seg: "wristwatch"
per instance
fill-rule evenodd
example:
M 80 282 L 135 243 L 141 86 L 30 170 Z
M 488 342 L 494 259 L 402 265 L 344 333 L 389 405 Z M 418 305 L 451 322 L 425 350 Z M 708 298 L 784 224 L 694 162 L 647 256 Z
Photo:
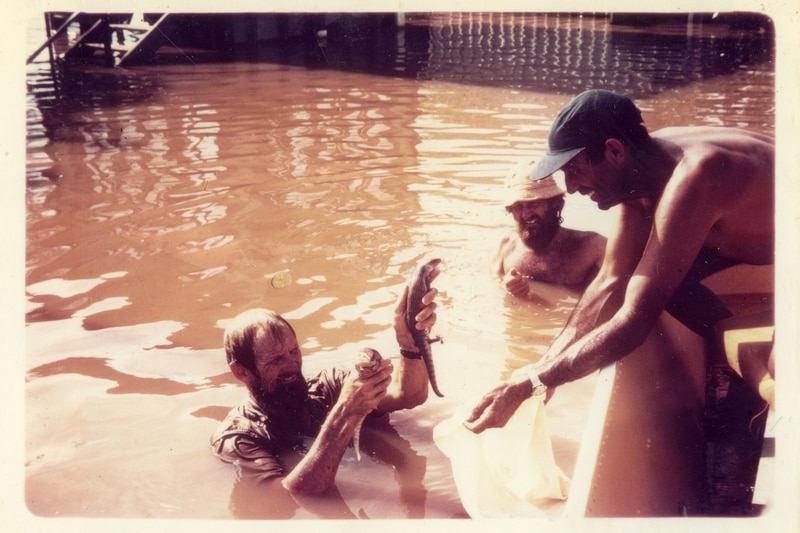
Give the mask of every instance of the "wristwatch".
M 525 373 L 530 381 L 532 385 L 532 396 L 539 396 L 545 394 L 547 390 L 547 387 L 541 381 L 537 372 L 532 368 L 528 368 L 530 369 L 525 369 Z

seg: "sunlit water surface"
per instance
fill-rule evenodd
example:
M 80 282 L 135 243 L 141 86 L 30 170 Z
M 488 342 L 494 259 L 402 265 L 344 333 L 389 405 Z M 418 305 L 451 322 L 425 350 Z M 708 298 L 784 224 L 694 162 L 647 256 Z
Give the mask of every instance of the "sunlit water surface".
M 765 41 L 710 26 L 672 26 L 643 32 L 609 26 L 605 21 L 528 16 L 514 21 L 505 41 L 476 38 L 477 23 L 444 17 L 431 26 L 427 62 L 414 55 L 415 75 L 408 76 L 412 55 L 397 55 L 396 76 L 257 61 L 180 63 L 110 70 L 92 66 L 51 79 L 47 62 L 29 67 L 27 155 L 26 502 L 33 514 L 46 516 L 226 518 L 231 516 L 417 518 L 464 517 L 448 461 L 431 440 L 433 427 L 518 367 L 539 357 L 565 320 L 576 296 L 564 291 L 541 301 L 525 302 L 506 296 L 489 272 L 489 261 L 511 221 L 502 207 L 502 176 L 520 158 L 543 154 L 550 120 L 570 96 L 587 87 L 603 85 L 635 95 L 650 129 L 677 124 L 731 125 L 773 133 L 773 71 Z M 307 505 L 282 500 L 266 507 L 261 489 L 234 485 L 234 469 L 212 457 L 207 439 L 227 410 L 242 399 L 245 391 L 228 373 L 220 343 L 226 319 L 254 305 L 275 309 L 293 322 L 305 352 L 305 374 L 349 361 L 357 348 L 368 344 L 391 356 L 397 353 L 390 324 L 395 300 L 416 263 L 431 255 L 444 259 L 436 332 L 446 341 L 433 349 L 443 399 L 433 397 L 421 408 L 392 415 L 391 425 L 364 437 L 374 454 L 358 463 L 352 450 L 346 454 L 338 478 L 339 498 Z M 548 408 L 557 462 L 571 475 L 593 388 L 593 377 L 560 389 Z M 569 197 L 564 214 L 566 226 L 606 232 L 611 220 L 583 197 Z M 514 60 L 514 38 L 540 51 Z M 292 282 L 278 289 L 270 282 L 275 272 L 288 271 Z M 41 29 L 31 29 L 31 49 L 41 42 Z

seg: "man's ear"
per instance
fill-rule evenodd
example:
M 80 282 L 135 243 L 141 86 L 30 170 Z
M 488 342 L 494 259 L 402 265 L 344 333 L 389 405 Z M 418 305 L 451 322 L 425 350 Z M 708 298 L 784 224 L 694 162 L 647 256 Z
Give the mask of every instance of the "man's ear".
M 610 138 L 605 141 L 605 155 L 607 160 L 616 167 L 621 167 L 627 154 L 628 149 L 627 146 L 617 139 Z
M 229 365 L 231 371 L 236 378 L 243 383 L 248 384 L 250 380 L 251 372 L 247 369 L 241 364 L 233 360 Z

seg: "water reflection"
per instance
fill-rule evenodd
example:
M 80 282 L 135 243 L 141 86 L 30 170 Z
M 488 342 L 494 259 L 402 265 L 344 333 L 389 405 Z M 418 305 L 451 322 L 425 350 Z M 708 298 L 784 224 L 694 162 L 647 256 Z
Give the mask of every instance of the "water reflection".
M 335 36 L 322 43 L 317 39 L 294 47 L 300 50 L 280 55 L 271 47 L 251 47 L 233 54 L 235 58 L 262 61 L 282 62 L 316 68 L 375 73 L 425 80 L 443 81 L 567 94 L 575 94 L 587 88 L 600 86 L 628 94 L 635 98 L 664 91 L 672 87 L 731 73 L 772 61 L 774 57 L 774 28 L 771 20 L 764 15 L 743 13 L 721 15 L 699 14 L 676 16 L 554 13 L 452 13 L 406 15 L 406 25 L 398 32 L 382 27 L 379 22 L 357 25 L 358 18 L 342 19 L 328 26 L 328 34 Z
M 488 259 L 511 222 L 502 208 L 502 176 L 519 158 L 542 153 L 550 120 L 572 92 L 596 82 L 639 95 L 649 125 L 712 123 L 743 126 L 772 134 L 774 109 L 770 32 L 706 25 L 662 27 L 639 32 L 613 26 L 601 17 L 445 14 L 382 37 L 381 46 L 363 49 L 340 41 L 248 50 L 247 62 L 175 61 L 132 69 L 65 68 L 49 78 L 49 64 L 33 64 L 29 73 L 26 236 L 28 465 L 26 488 L 31 511 L 43 515 L 230 517 L 271 511 L 249 508 L 264 494 L 232 483 L 232 471 L 209 456 L 206 442 L 218 419 L 243 393 L 227 372 L 220 346 L 224 322 L 244 308 L 269 306 L 291 319 L 301 337 L 309 374 L 339 363 L 363 343 L 395 347 L 390 325 L 395 298 L 418 260 L 433 253 L 444 258 L 438 327 L 446 342 L 434 348 L 440 385 L 449 396 L 408 413 L 393 413 L 391 426 L 375 432 L 375 460 L 359 465 L 348 454 L 339 480 L 340 504 L 335 512 L 291 504 L 272 512 L 288 516 L 431 517 L 463 517 L 447 460 L 431 441 L 431 429 L 458 405 L 485 391 L 489 382 L 538 357 L 568 315 L 576 295 L 545 302 L 521 302 L 506 296 L 490 277 Z M 570 472 L 591 388 L 577 387 L 552 404 L 557 459 Z M 607 221 L 590 203 L 570 197 L 563 214 L 570 228 L 605 230 Z M 158 439 L 119 439 L 119 427 L 136 435 L 171 435 L 170 447 Z M 66 486 L 73 479 L 89 479 L 89 473 L 102 472 L 106 485 Z M 274 273 L 288 271 L 293 281 L 280 289 L 269 283 Z M 63 442 L 87 442 L 64 453 Z M 135 501 L 120 501 L 116 494 L 136 494 Z
M 330 494 L 320 497 L 305 498 L 299 495 L 291 496 L 276 482 L 258 483 L 244 477 L 237 479 L 233 485 L 230 496 L 230 509 L 233 516 L 242 519 L 281 519 L 298 518 L 349 519 L 392 518 L 425 518 L 425 506 L 428 492 L 423 482 L 427 469 L 427 459 L 415 451 L 411 443 L 397 432 L 386 418 L 364 426 L 361 439 L 363 457 L 359 464 L 347 455 L 343 460 L 347 481 L 342 483 Z M 386 482 L 376 483 L 377 476 L 386 476 L 390 472 L 397 484 L 397 490 L 385 488 Z M 288 452 L 281 457 L 285 464 L 292 466 L 300 460 L 296 453 Z M 391 496 L 391 504 L 380 503 L 379 493 Z M 348 502 L 371 502 L 369 505 Z
M 148 288 L 182 281 L 193 294 L 206 294 L 218 305 L 226 304 L 227 296 L 216 291 L 218 277 L 222 283 L 263 279 L 268 272 L 287 267 L 305 253 L 357 265 L 357 271 L 385 272 L 387 259 L 382 233 L 393 233 L 394 242 L 402 242 L 402 229 L 390 226 L 389 217 L 415 208 L 398 206 L 405 187 L 395 176 L 415 154 L 416 134 L 411 127 L 414 96 L 387 83 L 367 90 L 347 85 L 330 73 L 321 78 L 304 72 L 291 73 L 268 66 L 247 68 L 236 90 L 255 95 L 269 86 L 272 98 L 245 102 L 240 111 L 219 86 L 199 88 L 194 77 L 199 69 L 213 75 L 230 72 L 226 67 L 196 67 L 184 78 L 172 77 L 170 105 L 158 102 L 94 108 L 95 122 L 85 122 L 83 107 L 61 106 L 59 114 L 70 108 L 80 136 L 62 137 L 59 129 L 44 150 L 55 153 L 50 171 L 64 176 L 59 184 L 33 179 L 31 213 L 57 213 L 61 216 L 35 217 L 29 225 L 29 239 L 48 239 L 52 246 L 28 250 L 29 282 L 50 278 L 59 266 L 46 258 L 58 240 L 61 263 L 78 262 L 88 244 L 108 254 L 86 269 L 91 271 L 121 255 L 136 260 L 128 285 L 130 305 L 116 313 L 105 312 L 105 319 L 120 323 L 178 315 L 187 325 L 207 333 L 185 333 L 186 338 L 201 338 L 214 330 L 208 319 L 198 321 L 180 300 L 171 299 L 152 309 L 153 297 Z M 352 238 L 343 242 L 338 236 L 351 225 Z M 123 132 L 117 142 L 109 143 L 110 133 Z M 348 280 L 332 278 L 328 283 L 346 285 Z M 249 297 L 254 304 L 262 297 L 257 291 Z M 91 296 L 108 297 L 102 287 Z M 323 272 L 297 272 L 310 278 Z M 34 304 L 42 297 L 31 295 Z
M 29 371 L 28 378 L 33 379 L 62 374 L 68 374 L 72 373 L 115 382 L 117 385 L 109 388 L 105 391 L 110 394 L 128 394 L 135 393 L 168 395 L 183 394 L 197 390 L 197 386 L 178 382 L 169 378 L 146 378 L 133 376 L 116 370 L 108 366 L 108 359 L 89 357 L 69 357 L 61 360 L 35 367 Z

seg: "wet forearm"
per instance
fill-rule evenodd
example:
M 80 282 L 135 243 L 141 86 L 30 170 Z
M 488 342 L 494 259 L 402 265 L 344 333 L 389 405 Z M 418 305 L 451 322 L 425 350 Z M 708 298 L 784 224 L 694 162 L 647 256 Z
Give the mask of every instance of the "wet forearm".
M 619 309 L 624 298 L 624 284 L 618 279 L 602 278 L 598 276 L 588 287 L 576 305 L 565 326 L 553 342 L 545 355 L 545 359 L 556 357 L 582 338 Z
M 401 357 L 394 372 L 394 377 L 386 395 L 375 412 L 382 413 L 405 409 L 410 409 L 422 404 L 427 400 L 429 380 L 426 367 L 422 359 L 413 359 Z
M 347 414 L 342 405 L 337 403 L 329 414 L 318 435 L 310 449 L 303 459 L 283 480 L 284 487 L 290 491 L 308 494 L 321 494 L 333 486 L 338 468 L 345 451 L 352 439 L 360 417 Z

